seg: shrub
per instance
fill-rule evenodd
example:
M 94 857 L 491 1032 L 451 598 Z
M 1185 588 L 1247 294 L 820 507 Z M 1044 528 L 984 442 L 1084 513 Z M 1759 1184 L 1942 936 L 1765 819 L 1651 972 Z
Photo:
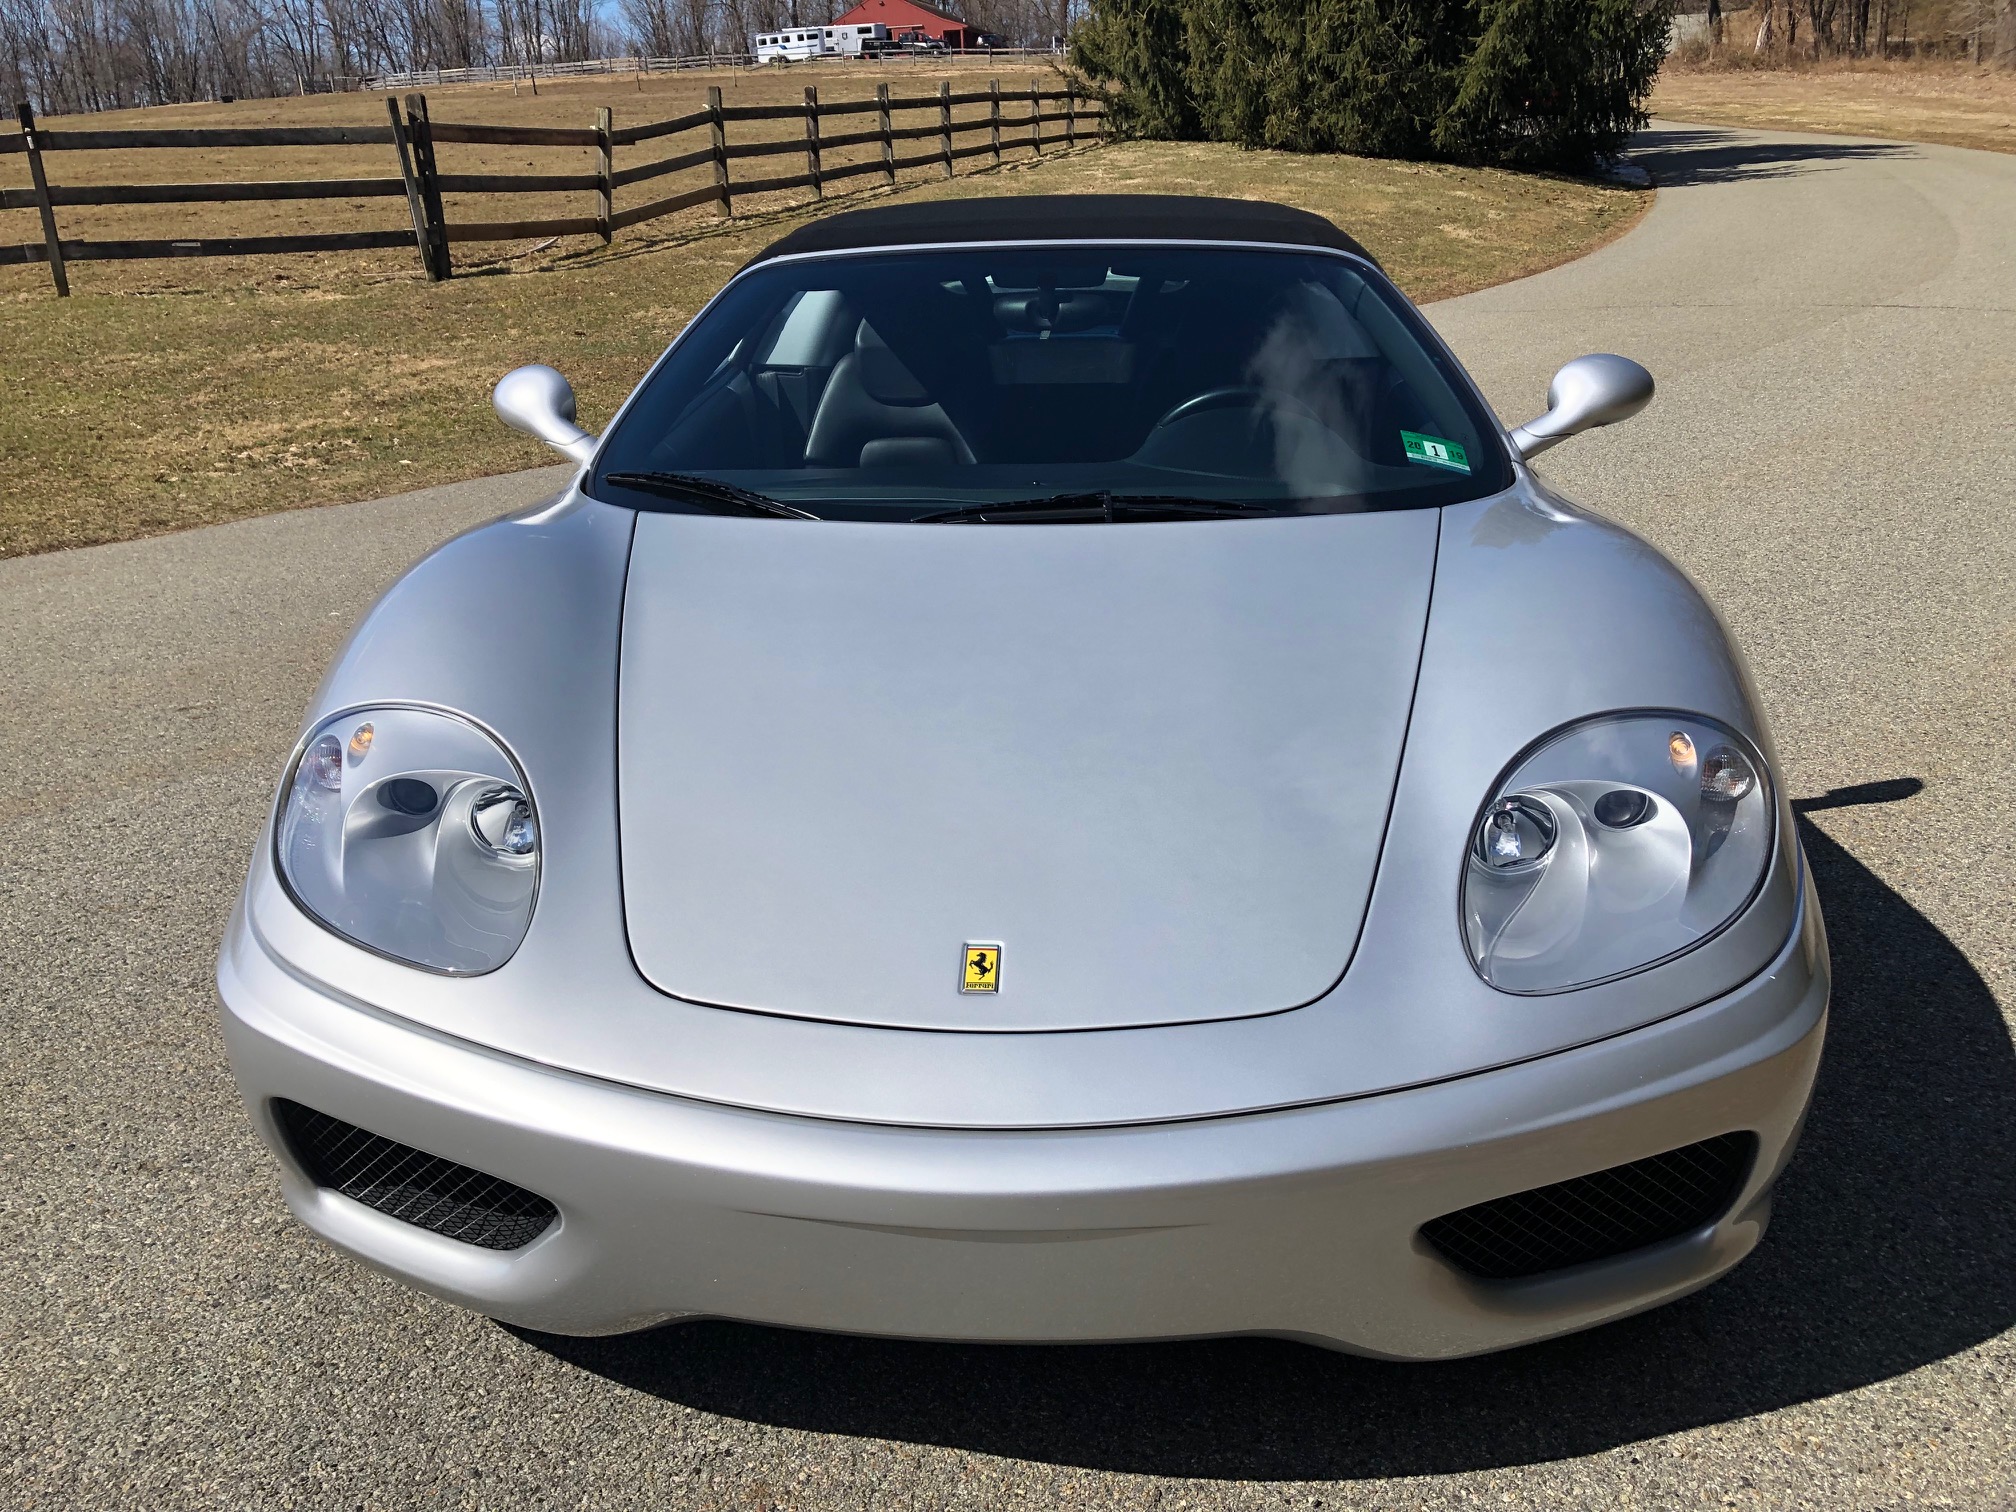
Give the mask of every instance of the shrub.
M 1188 59 L 1183 9 L 1178 0 L 1100 0 L 1093 15 L 1075 30 L 1073 46 L 1073 62 L 1095 78 L 1123 83 L 1122 89 L 1106 91 L 1110 127 L 1119 134 L 1170 140 L 1207 140 L 1186 75 Z
M 1664 0 L 1474 0 L 1093 0 L 1092 14 L 1073 36 L 1073 62 L 1092 77 L 1107 81 L 1116 129 L 1139 136 L 1230 141 L 1246 146 L 1577 169 L 1618 150 L 1645 118 L 1643 106 L 1664 55 L 1671 13 Z

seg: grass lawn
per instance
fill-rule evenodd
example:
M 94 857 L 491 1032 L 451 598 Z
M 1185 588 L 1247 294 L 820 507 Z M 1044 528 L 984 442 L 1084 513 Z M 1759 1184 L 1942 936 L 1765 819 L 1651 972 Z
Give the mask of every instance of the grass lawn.
M 121 539 L 286 508 L 354 499 L 548 462 L 552 454 L 496 423 L 487 396 L 497 376 L 519 362 L 548 361 L 575 381 L 586 425 L 597 427 L 694 311 L 753 252 L 813 210 L 774 199 L 738 202 L 732 223 L 700 211 L 643 225 L 605 249 L 591 242 L 456 249 L 467 276 L 429 287 L 406 254 L 72 265 L 73 299 L 56 301 L 41 267 L 0 270 L 0 344 L 7 354 L 0 418 L 0 556 Z M 1486 170 L 1259 152 L 1209 145 L 1132 143 L 1047 154 L 944 182 L 919 169 L 914 182 L 830 199 L 828 210 L 911 196 L 1136 190 L 1280 199 L 1327 215 L 1362 239 L 1415 299 L 1437 299 L 1572 259 L 1627 229 L 1650 203 L 1644 192 Z M 584 124 L 593 91 L 546 90 L 538 101 L 494 88 L 429 94 L 435 120 L 522 119 Z M 355 96 L 147 112 L 151 124 L 251 124 L 345 110 L 362 121 L 383 104 Z M 131 234 L 165 235 L 158 206 L 99 211 L 107 221 L 65 235 Z M 249 176 L 223 162 L 122 171 L 126 179 Z M 211 235 L 255 228 L 226 216 L 289 206 L 192 207 Z M 290 163 L 257 176 L 380 172 L 383 168 Z M 33 217 L 0 217 L 0 240 L 33 240 Z M 632 107 L 648 119 L 687 108 L 675 98 Z M 79 153 L 50 159 L 79 179 Z M 382 219 L 398 200 L 353 207 Z M 0 172 L 19 176 L 20 157 L 0 158 Z M 791 73 L 787 88 L 801 98 L 805 75 Z
M 1876 60 L 1845 60 L 1824 65 L 1786 69 L 1689 66 L 1671 62 L 1660 77 L 1649 107 L 1655 116 L 1678 121 L 1853 135 L 2016 152 L 2016 71 L 1972 68 L 1960 62 L 1884 62 Z M 1745 12 L 1730 21 L 1728 35 L 1737 42 L 1754 34 L 1754 23 L 1745 31 Z

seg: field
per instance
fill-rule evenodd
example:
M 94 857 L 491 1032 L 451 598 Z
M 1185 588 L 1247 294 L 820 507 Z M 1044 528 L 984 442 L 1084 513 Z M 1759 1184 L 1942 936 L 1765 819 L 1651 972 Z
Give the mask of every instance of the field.
M 433 121 L 517 126 L 590 128 L 600 106 L 610 107 L 617 128 L 683 116 L 704 107 L 709 86 L 721 88 L 726 105 L 802 105 L 806 87 L 816 87 L 824 104 L 869 100 L 881 82 L 898 98 L 933 95 L 941 78 L 963 91 L 1002 83 L 1004 147 L 1026 144 L 1029 87 L 1058 88 L 1063 76 L 1021 60 L 1019 76 L 968 64 L 933 68 L 832 65 L 760 70 L 734 69 L 541 81 L 536 97 L 527 85 L 472 85 L 424 89 Z M 59 208 L 62 235 L 77 239 L 240 235 L 411 228 L 402 197 L 350 200 Z M 143 181 L 398 177 L 397 155 L 387 145 L 262 149 L 154 149 L 50 154 L 46 160 L 53 181 L 77 185 Z M 337 94 L 133 110 L 44 120 L 51 131 L 280 126 L 385 126 L 385 95 Z M 182 259 L 167 262 L 86 264 L 73 272 L 73 282 L 96 291 L 156 292 L 261 278 L 280 262 Z M 457 145 L 438 148 L 443 173 L 589 173 L 595 154 L 586 148 Z M 447 195 L 449 224 L 591 214 L 592 194 Z M 315 255 L 312 277 L 406 275 L 418 265 L 412 250 Z M 617 211 L 712 182 L 704 165 L 617 191 Z M 618 169 L 705 146 L 705 130 L 616 149 Z M 795 121 L 729 123 L 730 141 L 803 141 L 803 125 Z M 459 245 L 458 267 L 509 265 L 529 244 Z M 0 243 L 41 241 L 34 211 L 0 211 Z M 795 155 L 736 163 L 738 179 L 797 172 L 803 159 Z M 49 286 L 45 268 L 0 268 L 0 292 Z M 825 153 L 826 169 L 877 159 L 878 148 L 862 144 Z M 851 115 L 826 121 L 827 135 L 870 127 L 874 116 Z M 0 177 L 26 183 L 21 158 L 0 157 Z M 936 109 L 898 115 L 896 126 L 935 124 Z M 986 106 L 966 105 L 954 111 L 958 121 L 985 119 Z M 748 209 L 773 208 L 805 196 L 749 200 Z M 290 257 L 283 266 L 296 278 L 310 265 Z M 905 141 L 899 155 L 936 145 Z
M 1977 69 L 1960 63 L 1847 60 L 1829 64 L 1773 69 L 1742 66 L 1743 50 L 1738 46 L 1727 49 L 1729 66 L 1705 66 L 1678 54 L 1662 73 L 1649 108 L 1655 116 L 1679 121 L 1866 136 L 2016 153 L 2016 71 Z M 1741 42 L 1755 33 L 1744 13 L 1733 15 L 1726 35 Z
M 120 539 L 285 508 L 366 497 L 544 462 L 552 455 L 494 422 L 487 398 L 496 376 L 520 362 L 549 361 L 575 381 L 586 425 L 598 425 L 695 310 L 746 257 L 815 209 L 801 195 L 737 201 L 733 222 L 701 210 L 645 224 L 605 248 L 590 239 L 458 247 L 456 279 L 428 286 L 410 252 L 71 265 L 73 299 L 54 299 L 43 267 L 0 269 L 0 346 L 7 354 L 0 422 L 0 556 Z M 892 191 L 877 187 L 827 200 L 827 210 L 910 196 L 1150 190 L 1278 199 L 1328 215 L 1363 240 L 1416 299 L 1435 299 L 1498 282 L 1578 256 L 1627 229 L 1649 204 L 1649 193 L 1567 180 L 1452 167 L 1256 152 L 1212 145 L 1129 143 L 1032 156 L 1025 146 L 1003 165 L 947 181 L 917 169 Z M 943 71 L 837 69 L 694 76 L 542 83 L 540 97 L 489 84 L 428 92 L 433 119 L 585 126 L 598 103 L 612 104 L 618 125 L 683 113 L 716 81 L 734 103 L 796 100 L 815 81 L 824 99 L 864 98 L 884 76 L 897 94 L 926 94 Z M 63 210 L 66 237 L 207 235 L 399 224 L 402 200 L 285 204 Z M 59 182 L 373 175 L 393 171 L 388 149 L 292 149 L 253 154 L 182 153 L 50 155 Z M 91 126 L 379 122 L 382 97 L 325 96 L 93 116 Z M 482 149 L 443 147 L 443 171 L 573 171 L 586 154 L 560 149 Z M 583 211 L 582 196 L 520 197 L 449 207 L 450 220 Z M 0 241 L 37 239 L 32 213 L 0 215 Z M 0 158 L 8 183 L 25 182 L 21 157 Z

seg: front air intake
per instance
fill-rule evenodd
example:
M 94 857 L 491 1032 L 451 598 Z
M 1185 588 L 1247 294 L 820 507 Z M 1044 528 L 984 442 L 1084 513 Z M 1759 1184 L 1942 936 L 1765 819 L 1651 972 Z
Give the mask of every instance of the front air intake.
M 461 1242 L 494 1250 L 519 1249 L 543 1232 L 558 1215 L 556 1207 L 543 1197 L 501 1179 L 396 1142 L 292 1101 L 276 1098 L 272 1108 L 298 1162 L 317 1185 L 339 1192 L 391 1217 Z
M 1432 1220 L 1420 1230 L 1430 1244 L 1460 1270 L 1492 1281 L 1522 1278 L 1613 1257 L 1679 1237 L 1714 1222 L 1727 1212 L 1748 1176 L 1759 1145 L 1754 1133 L 1727 1134 L 1620 1166 L 1485 1202 Z

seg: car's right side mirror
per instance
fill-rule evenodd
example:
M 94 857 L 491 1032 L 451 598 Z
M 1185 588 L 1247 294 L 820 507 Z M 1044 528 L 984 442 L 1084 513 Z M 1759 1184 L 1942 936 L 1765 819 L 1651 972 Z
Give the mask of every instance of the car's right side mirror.
M 1528 459 L 1574 435 L 1630 418 L 1645 408 L 1654 395 L 1655 381 L 1647 369 L 1630 359 L 1613 354 L 1591 354 L 1574 359 L 1560 368 L 1550 382 L 1547 413 L 1511 431 L 1511 440 L 1521 460 Z
M 565 377 L 551 367 L 537 364 L 513 369 L 500 380 L 493 391 L 493 408 L 507 426 L 537 438 L 577 462 L 586 464 L 596 447 L 596 438 L 577 424 L 575 395 Z

